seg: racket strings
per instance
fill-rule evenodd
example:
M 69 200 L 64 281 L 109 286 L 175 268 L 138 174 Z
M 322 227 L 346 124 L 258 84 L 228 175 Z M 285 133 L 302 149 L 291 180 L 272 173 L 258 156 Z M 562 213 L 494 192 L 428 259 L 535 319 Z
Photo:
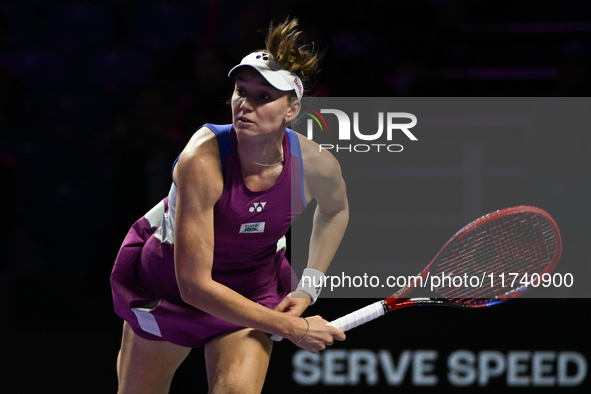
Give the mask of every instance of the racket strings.
M 542 273 L 545 268 L 549 266 L 556 251 L 556 236 L 552 224 L 543 216 L 532 213 L 515 213 L 478 226 L 462 236 L 456 238 L 438 265 L 435 272 L 440 278 L 449 277 L 461 277 L 463 281 L 442 280 L 442 285 L 438 290 L 445 298 L 455 300 L 462 303 L 470 303 L 479 298 L 502 298 L 508 293 L 522 286 L 521 280 L 527 272 L 529 280 L 533 273 Z M 504 275 L 504 282 L 501 276 Z
M 496 239 L 492 237 L 495 242 L 497 255 L 490 269 L 494 279 L 495 270 L 499 274 L 506 274 L 515 273 L 521 275 L 528 273 L 540 272 L 550 263 L 554 250 L 547 250 L 548 243 L 544 241 L 544 233 L 540 234 L 540 222 L 536 220 L 529 220 L 520 220 L 523 223 L 507 221 L 500 223 L 500 227 L 503 228 L 503 236 Z M 476 288 L 477 293 L 482 296 L 489 295 L 481 291 L 488 288 Z M 497 290 L 502 289 L 502 281 L 499 277 Z M 471 274 L 482 273 L 482 268 L 474 272 L 467 271 Z M 517 288 L 519 281 L 513 283 L 512 288 Z M 507 242 L 507 233 L 509 236 L 509 242 Z M 486 259 L 487 255 L 480 258 Z M 498 296 L 498 292 L 492 294 Z M 489 288 L 493 289 L 496 287 L 492 286 Z

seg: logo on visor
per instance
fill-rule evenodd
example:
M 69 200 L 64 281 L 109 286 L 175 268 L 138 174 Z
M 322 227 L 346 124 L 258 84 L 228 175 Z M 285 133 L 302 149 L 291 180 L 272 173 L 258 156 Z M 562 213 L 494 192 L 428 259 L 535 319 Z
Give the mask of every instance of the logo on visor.
M 300 82 L 299 78 L 295 78 L 293 82 L 295 82 L 294 83 L 298 89 L 298 96 L 301 96 L 303 92 L 303 88 Z
M 256 59 L 261 59 L 262 57 L 262 60 L 268 61 L 269 59 L 269 55 L 265 53 L 262 53 L 258 55 L 257 54 Z

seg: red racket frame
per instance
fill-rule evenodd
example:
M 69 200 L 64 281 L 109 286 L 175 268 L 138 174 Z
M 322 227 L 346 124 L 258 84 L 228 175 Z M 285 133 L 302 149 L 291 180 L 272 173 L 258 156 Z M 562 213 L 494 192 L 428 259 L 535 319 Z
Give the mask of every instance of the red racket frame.
M 562 243 L 560 233 L 555 221 L 546 211 L 536 207 L 524 205 L 520 206 L 502 209 L 485 215 L 465 226 L 452 236 L 433 259 L 421 272 L 418 276 L 425 280 L 433 264 L 445 255 L 450 244 L 456 239 L 460 239 L 471 231 L 488 223 L 506 216 L 523 213 L 529 213 L 542 216 L 548 220 L 554 231 L 556 238 L 556 249 L 552 260 L 544 270 L 538 274 L 541 275 L 552 272 L 558 263 L 562 253 Z M 482 302 L 476 302 L 472 305 L 461 304 L 443 299 L 437 299 L 421 298 L 412 300 L 406 298 L 415 288 L 416 281 L 409 281 L 408 285 L 402 288 L 392 295 L 383 301 L 385 310 L 387 312 L 409 306 L 417 305 L 438 304 L 442 304 L 461 307 L 483 307 L 493 305 L 510 298 L 515 298 L 525 293 L 527 289 L 523 286 L 508 293 L 502 297 L 492 300 L 487 300 L 483 299 Z

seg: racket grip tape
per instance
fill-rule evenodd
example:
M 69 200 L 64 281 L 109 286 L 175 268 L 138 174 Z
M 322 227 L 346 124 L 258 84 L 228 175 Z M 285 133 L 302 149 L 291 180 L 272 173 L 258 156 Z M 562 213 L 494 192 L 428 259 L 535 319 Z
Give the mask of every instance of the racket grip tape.
M 385 311 L 383 301 L 379 301 L 358 310 L 331 322 L 327 324 L 336 327 L 343 331 L 347 331 L 384 315 Z
M 384 315 L 386 311 L 383 301 L 379 301 L 344 316 L 327 324 L 328 325 L 336 327 L 343 331 L 347 331 Z M 275 341 L 280 341 L 284 338 L 275 334 L 270 337 Z

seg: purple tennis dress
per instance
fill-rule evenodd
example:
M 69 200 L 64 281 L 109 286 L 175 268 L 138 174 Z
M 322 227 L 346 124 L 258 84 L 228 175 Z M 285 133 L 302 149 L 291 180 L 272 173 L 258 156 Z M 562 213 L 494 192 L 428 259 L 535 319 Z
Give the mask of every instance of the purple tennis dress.
M 303 190 L 303 166 L 299 141 L 295 132 L 287 128 L 283 143 L 285 162 L 281 175 L 273 186 L 263 191 L 250 191 L 244 183 L 236 149 L 237 139 L 232 125 L 205 125 L 217 135 L 224 176 L 224 189 L 221 197 L 214 207 L 214 228 L 215 242 L 212 278 L 250 299 L 273 309 L 296 285 L 297 281 L 285 256 L 284 237 L 294 219 L 306 206 Z M 174 262 L 174 231 L 176 186 L 173 182 L 169 195 L 134 224 L 122 244 L 111 275 L 111 282 L 115 312 L 128 323 L 136 334 L 146 339 L 167 341 L 186 347 L 200 347 L 215 335 L 241 328 L 236 325 L 225 321 L 183 302 L 175 277 Z

